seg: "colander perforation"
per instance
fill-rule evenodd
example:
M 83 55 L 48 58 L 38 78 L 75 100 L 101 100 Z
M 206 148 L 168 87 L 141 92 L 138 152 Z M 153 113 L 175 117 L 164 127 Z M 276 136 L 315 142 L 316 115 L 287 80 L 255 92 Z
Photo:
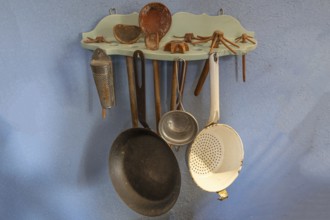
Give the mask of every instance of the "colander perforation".
M 220 165 L 222 161 L 223 153 L 222 145 L 221 144 L 217 137 L 213 135 L 208 133 L 204 133 L 199 136 L 195 141 L 191 147 L 189 162 L 190 168 L 193 173 L 204 175 L 210 173 Z

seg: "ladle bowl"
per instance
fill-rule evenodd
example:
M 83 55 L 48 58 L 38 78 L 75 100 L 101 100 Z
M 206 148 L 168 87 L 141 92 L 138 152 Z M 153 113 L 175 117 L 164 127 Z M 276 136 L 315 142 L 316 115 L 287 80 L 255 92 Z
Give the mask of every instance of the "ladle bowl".
M 189 143 L 193 141 L 198 132 L 198 123 L 194 116 L 187 112 L 180 110 L 174 110 L 164 114 L 160 120 L 159 125 L 159 132 L 163 138 L 171 145 L 184 145 Z
M 185 81 L 186 67 L 186 61 L 182 59 L 176 59 L 174 65 L 174 79 L 178 80 L 178 64 L 179 60 L 182 61 L 181 77 L 182 79 L 180 84 L 178 88 L 178 94 L 177 105 L 176 110 L 169 111 L 162 116 L 159 122 L 159 126 L 158 127 L 159 133 L 168 144 L 177 146 L 181 146 L 189 143 L 193 141 L 199 130 L 198 123 L 195 117 L 190 113 L 185 111 L 183 107 L 182 101 L 183 91 Z

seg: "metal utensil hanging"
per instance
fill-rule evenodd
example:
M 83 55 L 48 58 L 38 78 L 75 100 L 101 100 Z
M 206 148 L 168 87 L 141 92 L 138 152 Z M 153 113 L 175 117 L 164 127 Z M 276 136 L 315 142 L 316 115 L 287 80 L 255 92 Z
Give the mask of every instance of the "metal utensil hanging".
M 146 116 L 146 102 L 145 65 L 143 52 L 138 50 L 133 53 L 133 63 L 138 113 L 138 119 L 143 128 L 130 128 L 120 133 L 113 142 L 109 155 L 109 173 L 115 190 L 126 205 L 139 214 L 151 217 L 155 216 L 159 216 L 169 211 L 175 204 L 180 193 L 181 183 L 181 176 L 178 163 L 174 154 L 166 142 L 159 136 L 149 128 Z M 139 61 L 141 65 L 138 65 Z
M 186 61 L 182 59 L 176 59 L 174 62 L 174 66 L 173 77 L 179 82 L 178 70 L 179 62 L 182 61 L 182 68 L 180 72 L 180 76 L 181 80 L 180 84 L 177 89 L 177 96 L 178 94 L 177 104 L 176 108 L 164 114 L 161 118 L 159 124 L 159 132 L 163 139 L 168 143 L 172 145 L 181 146 L 189 143 L 193 141 L 198 132 L 198 123 L 195 117 L 190 113 L 185 111 L 183 107 L 182 99 L 183 95 L 183 89 L 185 81 L 186 67 Z M 175 85 L 171 85 L 176 87 L 176 82 Z
M 98 93 L 100 101 L 102 108 L 102 117 L 105 118 L 106 116 L 106 109 L 115 106 L 115 94 L 114 87 L 113 70 L 111 58 L 106 54 L 104 50 L 98 48 L 94 51 L 90 64 L 93 74 L 93 76 Z

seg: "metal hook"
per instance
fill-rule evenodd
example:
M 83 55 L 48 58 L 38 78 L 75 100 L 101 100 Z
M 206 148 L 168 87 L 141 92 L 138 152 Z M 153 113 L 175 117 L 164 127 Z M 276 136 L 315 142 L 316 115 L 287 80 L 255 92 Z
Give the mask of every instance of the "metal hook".
M 218 12 L 218 15 L 224 15 L 224 11 L 221 7 Z
M 217 58 L 217 53 L 214 53 L 213 55 L 215 63 L 217 61 L 218 57 Z
M 133 54 L 133 57 L 143 59 L 144 61 L 144 55 L 143 51 L 139 50 L 135 50 Z
M 109 10 L 109 14 L 112 15 L 116 14 L 116 8 L 110 8 Z

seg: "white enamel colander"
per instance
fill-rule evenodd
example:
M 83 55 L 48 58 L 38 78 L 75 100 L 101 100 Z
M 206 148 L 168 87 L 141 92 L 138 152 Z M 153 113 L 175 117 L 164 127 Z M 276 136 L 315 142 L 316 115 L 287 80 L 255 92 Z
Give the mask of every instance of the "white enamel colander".
M 214 52 L 209 56 L 210 76 L 210 115 L 209 120 L 206 126 L 196 137 L 192 144 L 187 150 L 187 159 L 189 170 L 194 181 L 199 187 L 206 191 L 212 192 L 216 192 L 220 195 L 220 200 L 226 199 L 228 196 L 226 188 L 232 184 L 238 176 L 242 166 L 244 155 L 244 150 L 242 140 L 236 131 L 228 125 L 224 124 L 219 124 L 220 114 L 219 64 L 219 59 Z

